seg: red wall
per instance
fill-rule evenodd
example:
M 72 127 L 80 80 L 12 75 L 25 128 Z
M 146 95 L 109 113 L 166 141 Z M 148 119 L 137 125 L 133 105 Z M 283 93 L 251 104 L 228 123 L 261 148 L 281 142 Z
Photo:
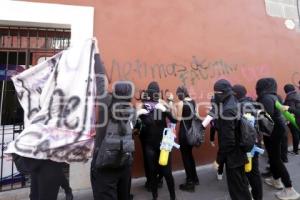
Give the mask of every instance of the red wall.
M 283 85 L 288 82 L 297 83 L 300 79 L 299 59 L 300 47 L 300 33 L 285 28 L 283 19 L 269 17 L 266 12 L 264 1 L 234 0 L 229 1 L 211 0 L 191 0 L 187 1 L 175 0 L 124 0 L 120 1 L 114 0 L 68 0 L 67 4 L 91 6 L 95 7 L 94 33 L 99 40 L 102 57 L 112 80 L 125 79 L 135 81 L 137 91 L 145 88 L 150 81 L 155 80 L 159 82 L 163 90 L 169 89 L 173 91 L 179 85 L 185 83 L 198 102 L 207 101 L 207 94 L 212 91 L 213 83 L 222 77 L 228 79 L 233 83 L 240 83 L 246 85 L 251 96 L 255 97 L 255 83 L 259 78 L 267 76 L 275 77 L 279 83 L 280 92 L 283 96 Z M 207 163 L 214 160 L 215 150 L 206 144 L 194 151 L 199 164 Z M 139 150 L 136 154 L 135 175 L 140 175 L 141 156 Z M 176 152 L 174 168 L 180 167 L 181 161 L 178 153 Z M 66 4 L 63 0 L 37 0 L 38 2 L 59 3 Z

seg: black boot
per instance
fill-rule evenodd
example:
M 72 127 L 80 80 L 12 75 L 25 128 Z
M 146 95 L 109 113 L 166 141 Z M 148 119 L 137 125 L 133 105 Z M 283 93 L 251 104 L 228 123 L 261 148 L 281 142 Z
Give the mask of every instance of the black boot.
M 194 181 L 195 186 L 196 185 L 199 185 L 199 179 L 197 177 Z
M 175 191 L 171 191 L 173 192 L 170 192 L 170 200 L 176 200 L 176 196 Z
M 73 200 L 73 196 L 72 191 L 64 193 L 66 194 L 66 200 Z
M 156 192 L 152 192 L 152 196 L 153 198 L 151 199 L 156 200 L 157 200 L 158 196 L 158 193 Z
M 146 181 L 144 186 L 147 191 L 150 192 L 151 192 L 151 188 L 150 183 L 149 181 Z
M 161 178 L 162 179 L 158 179 L 158 188 L 162 188 L 163 184 L 163 179 Z
M 179 189 L 185 191 L 190 192 L 194 192 L 195 190 L 195 183 L 190 181 L 191 182 L 187 182 L 184 184 L 179 185 Z

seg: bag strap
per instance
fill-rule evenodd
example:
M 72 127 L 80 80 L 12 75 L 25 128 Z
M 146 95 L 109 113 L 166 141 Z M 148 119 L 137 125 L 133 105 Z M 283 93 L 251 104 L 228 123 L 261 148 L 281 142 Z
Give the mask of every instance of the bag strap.
M 185 120 L 182 120 L 184 127 L 187 133 L 188 130 L 184 121 Z
M 194 109 L 191 109 L 192 114 L 193 112 L 193 117 L 197 116 L 196 115 L 196 109 L 195 111 L 196 108 L 195 107 L 197 107 L 192 104 L 194 103 L 184 100 L 183 101 L 184 103 L 189 104 L 190 109 L 191 107 L 190 106 L 194 107 L 193 108 Z M 182 120 L 184 126 L 186 131 L 188 131 L 187 127 L 184 120 Z M 183 105 L 184 107 L 184 104 Z

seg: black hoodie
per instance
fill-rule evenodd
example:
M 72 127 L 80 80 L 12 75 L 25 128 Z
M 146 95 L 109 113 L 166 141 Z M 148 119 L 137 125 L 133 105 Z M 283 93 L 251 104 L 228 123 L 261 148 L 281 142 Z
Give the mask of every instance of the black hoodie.
M 275 124 L 273 132 L 271 137 L 275 137 L 279 135 L 281 136 L 286 132 L 286 128 L 285 121 L 280 111 L 275 108 L 275 102 L 277 101 L 281 102 L 281 99 L 278 97 L 277 92 L 277 84 L 274 78 L 262 78 L 257 82 L 256 87 L 256 92 L 258 97 L 257 102 L 261 103 L 264 107 L 266 112 L 270 115 L 273 120 Z
M 294 114 L 296 118 L 296 122 L 299 127 L 300 127 L 300 107 L 299 109 L 295 109 L 290 107 L 289 109 L 289 113 L 290 112 Z
M 287 105 L 293 109 L 300 109 L 300 93 L 299 93 L 296 91 L 290 91 L 292 92 L 288 92 L 285 100 L 284 104 Z
M 228 81 L 224 80 L 220 80 L 215 83 L 214 87 L 214 91 L 219 91 L 224 92 L 216 99 L 220 100 L 216 102 L 218 106 L 217 119 L 216 119 L 218 130 L 219 150 L 217 163 L 226 163 L 226 166 L 230 168 L 234 168 L 243 166 L 246 162 L 246 156 L 242 151 L 238 144 L 237 138 L 237 134 L 239 134 L 239 130 L 237 126 L 237 120 L 236 120 L 238 109 L 238 103 L 236 99 L 233 95 L 232 87 Z

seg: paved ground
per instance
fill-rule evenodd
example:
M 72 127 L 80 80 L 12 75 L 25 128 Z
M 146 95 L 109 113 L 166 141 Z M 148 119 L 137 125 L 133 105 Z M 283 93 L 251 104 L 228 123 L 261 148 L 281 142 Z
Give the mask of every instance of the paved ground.
M 196 191 L 193 193 L 183 192 L 178 189 L 178 185 L 182 183 L 185 177 L 183 171 L 174 172 L 174 176 L 175 180 L 177 197 L 178 200 L 192 200 L 196 199 L 211 200 L 230 200 L 226 184 L 226 180 L 220 181 L 216 181 L 216 171 L 212 165 L 208 165 L 197 168 L 198 174 L 200 181 L 200 185 L 196 187 Z M 287 165 L 289 171 L 295 188 L 298 191 L 300 191 L 300 156 L 289 155 L 289 162 Z M 133 180 L 132 192 L 134 195 L 134 199 L 139 200 L 151 200 L 151 193 L 147 192 L 143 187 L 145 180 L 144 178 Z M 24 188 L 22 196 L 20 191 L 11 191 L 13 192 L 0 193 L 0 200 L 15 200 L 28 199 L 24 197 L 28 196 L 28 190 Z M 75 196 L 74 200 L 93 200 L 91 190 L 83 190 L 79 191 L 74 191 Z M 276 198 L 273 194 L 277 191 L 264 184 L 264 200 L 275 200 Z M 163 188 L 159 190 L 159 200 L 165 200 L 169 199 L 167 188 L 165 182 Z M 262 157 L 261 162 L 261 168 L 264 169 L 265 165 L 264 157 Z M 63 200 L 65 198 L 62 192 L 59 197 L 59 200 Z

